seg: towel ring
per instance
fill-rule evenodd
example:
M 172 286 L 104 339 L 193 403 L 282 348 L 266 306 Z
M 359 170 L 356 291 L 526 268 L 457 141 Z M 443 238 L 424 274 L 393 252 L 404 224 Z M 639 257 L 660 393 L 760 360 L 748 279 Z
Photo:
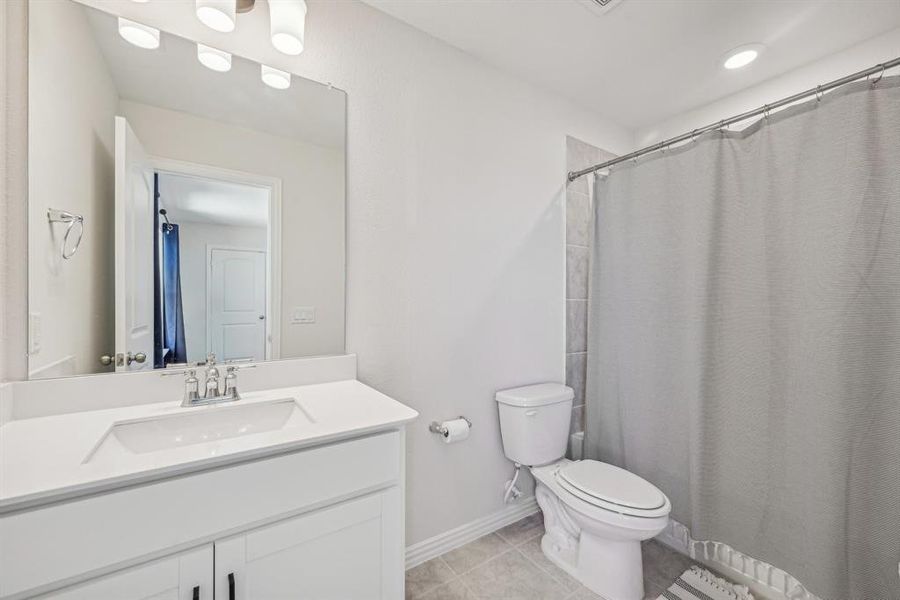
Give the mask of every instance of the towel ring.
M 78 249 L 82 240 L 84 228 L 84 216 L 57 209 L 48 209 L 48 221 L 51 223 L 63 223 L 67 224 L 61 247 L 61 254 L 63 259 L 67 260 L 74 256 Z M 66 251 L 69 246 L 69 239 L 72 232 L 76 225 L 78 226 L 78 232 L 70 251 Z

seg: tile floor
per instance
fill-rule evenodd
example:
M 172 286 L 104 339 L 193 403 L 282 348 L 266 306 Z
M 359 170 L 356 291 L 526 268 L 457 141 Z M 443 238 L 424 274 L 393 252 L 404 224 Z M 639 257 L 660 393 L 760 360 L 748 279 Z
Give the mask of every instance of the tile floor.
M 406 572 L 406 600 L 595 600 L 601 599 L 553 564 L 543 555 L 540 544 L 543 527 L 542 516 L 538 513 L 416 567 Z M 654 599 L 693 563 L 690 559 L 650 540 L 643 545 L 645 590 L 647 599 Z

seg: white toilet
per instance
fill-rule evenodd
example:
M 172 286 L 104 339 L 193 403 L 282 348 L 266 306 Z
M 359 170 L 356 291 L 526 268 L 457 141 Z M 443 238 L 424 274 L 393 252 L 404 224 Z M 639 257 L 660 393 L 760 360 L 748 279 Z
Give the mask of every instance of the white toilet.
M 517 464 L 529 467 L 536 481 L 536 499 L 543 512 L 546 532 L 541 543 L 544 554 L 554 563 L 606 600 L 641 600 L 644 595 L 642 571 L 641 541 L 654 537 L 666 527 L 671 506 L 667 497 L 651 483 L 621 468 L 594 460 L 569 461 L 565 457 L 574 394 L 572 388 L 556 383 L 545 383 L 501 391 L 496 394 L 499 410 L 501 431 L 505 455 Z

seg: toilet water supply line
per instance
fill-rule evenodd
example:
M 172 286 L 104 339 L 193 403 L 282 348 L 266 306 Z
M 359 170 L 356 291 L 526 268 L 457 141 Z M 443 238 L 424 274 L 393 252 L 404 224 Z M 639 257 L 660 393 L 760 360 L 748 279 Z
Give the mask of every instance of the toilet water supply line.
M 523 493 L 516 486 L 517 481 L 520 474 L 521 467 L 521 463 L 515 463 L 515 471 L 512 480 L 507 482 L 504 495 L 504 503 L 507 504 L 513 499 L 514 500 L 519 498 Z

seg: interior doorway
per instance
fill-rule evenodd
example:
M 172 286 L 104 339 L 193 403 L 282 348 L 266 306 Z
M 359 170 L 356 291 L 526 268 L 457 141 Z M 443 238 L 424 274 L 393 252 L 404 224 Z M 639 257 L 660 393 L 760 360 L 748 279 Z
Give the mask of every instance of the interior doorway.
M 203 362 L 211 352 L 220 361 L 256 361 L 280 358 L 280 245 L 279 240 L 280 182 L 273 179 L 201 165 L 164 160 L 153 160 L 156 183 L 157 241 L 155 248 L 156 299 L 155 308 L 161 328 L 157 350 L 154 356 L 157 368 L 179 364 Z

